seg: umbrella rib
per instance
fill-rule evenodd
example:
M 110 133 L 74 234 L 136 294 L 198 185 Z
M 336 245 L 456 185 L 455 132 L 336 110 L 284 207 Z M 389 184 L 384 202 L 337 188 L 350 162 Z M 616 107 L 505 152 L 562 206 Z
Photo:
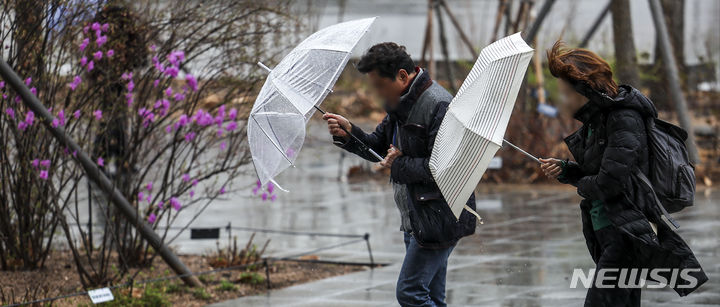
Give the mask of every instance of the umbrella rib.
M 295 167 L 294 163 L 291 160 L 283 151 L 278 144 L 276 144 L 270 136 L 260 124 L 254 116 L 255 115 L 251 115 L 251 116 L 258 126 L 258 127 L 274 146 L 283 156 L 290 164 L 291 166 Z

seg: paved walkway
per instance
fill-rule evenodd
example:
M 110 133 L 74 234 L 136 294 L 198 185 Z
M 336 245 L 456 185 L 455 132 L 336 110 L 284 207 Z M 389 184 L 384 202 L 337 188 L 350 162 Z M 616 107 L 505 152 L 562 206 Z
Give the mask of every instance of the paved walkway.
M 487 224 L 478 226 L 476 235 L 463 239 L 450 258 L 447 289 L 447 302 L 452 306 L 582 306 L 586 289 L 571 289 L 568 282 L 574 268 L 592 269 L 593 264 L 588 254 L 580 229 L 578 198 L 572 189 L 544 189 L 532 186 L 507 191 L 483 191 L 479 193 L 478 210 L 485 218 Z M 396 306 L 394 288 L 404 253 L 401 234 L 397 229 L 399 220 L 390 196 L 381 186 L 374 193 L 368 192 L 361 203 L 341 201 L 331 207 L 311 208 L 305 207 L 284 209 L 302 211 L 319 210 L 346 222 L 343 229 L 365 230 L 371 234 L 374 254 L 377 261 L 393 263 L 386 267 L 354 273 L 272 291 L 264 295 L 245 297 L 220 303 L 212 306 Z M 720 306 L 720 192 L 707 189 L 698 192 L 695 207 L 675 216 L 681 224 L 680 232 L 691 246 L 710 277 L 710 281 L 689 297 L 680 298 L 671 289 L 643 290 L 643 306 Z M 367 253 L 364 244 L 318 254 L 324 259 L 367 261 Z M 316 231 L 337 230 L 335 226 L 320 223 L 304 225 L 295 224 L 299 229 Z M 290 248 L 294 244 L 284 242 L 288 249 L 275 255 L 290 254 L 303 248 Z M 368 189 L 368 183 L 349 185 L 349 189 L 359 188 Z M 352 204 L 351 208 L 344 208 L 345 204 Z

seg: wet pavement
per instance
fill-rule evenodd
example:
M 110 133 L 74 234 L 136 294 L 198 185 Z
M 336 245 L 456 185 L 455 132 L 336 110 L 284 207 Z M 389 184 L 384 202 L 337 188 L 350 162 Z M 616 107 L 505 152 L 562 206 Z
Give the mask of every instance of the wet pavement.
M 364 271 L 271 291 L 264 295 L 241 298 L 221 303 L 214 306 L 395 306 L 395 284 L 404 254 L 402 234 L 399 230 L 399 215 L 393 201 L 390 187 L 386 180 L 364 180 L 349 183 L 338 178 L 339 171 L 363 162 L 353 157 L 346 157 L 339 163 L 340 151 L 329 145 L 321 130 L 309 132 L 308 144 L 301 154 L 296 169 L 290 169 L 276 179 L 292 193 L 282 194 L 274 203 L 264 202 L 249 194 L 236 195 L 214 204 L 193 224 L 200 226 L 209 224 L 269 228 L 299 231 L 356 234 L 369 233 L 375 261 L 390 264 L 382 268 Z M 586 292 L 584 288 L 570 289 L 570 278 L 574 268 L 589 269 L 594 267 L 582 237 L 578 204 L 579 199 L 574 190 L 559 185 L 545 186 L 487 186 L 481 184 L 478 191 L 478 211 L 485 219 L 485 224 L 478 227 L 475 235 L 462 239 L 449 259 L 447 291 L 447 302 L 453 306 L 581 306 Z M 720 304 L 720 189 L 700 189 L 697 194 L 695 207 L 674 215 L 681 224 L 679 231 L 692 248 L 711 280 L 688 297 L 681 298 L 671 289 L 643 290 L 643 306 L 715 306 Z M 344 238 L 257 234 L 257 240 L 271 239 L 269 256 L 287 256 L 351 240 Z M 361 242 L 317 253 L 320 259 L 367 262 L 368 254 L 365 244 Z M 196 252 L 215 247 L 215 241 L 189 241 L 185 235 L 173 244 L 182 252 Z M 240 243 L 250 235 L 246 232 L 234 232 Z

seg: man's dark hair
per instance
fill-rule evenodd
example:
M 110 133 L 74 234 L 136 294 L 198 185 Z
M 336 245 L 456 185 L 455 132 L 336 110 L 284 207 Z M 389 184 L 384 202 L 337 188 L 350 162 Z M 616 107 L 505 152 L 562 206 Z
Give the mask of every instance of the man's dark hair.
M 415 63 L 406 51 L 405 47 L 391 42 L 387 42 L 373 45 L 361 58 L 356 68 L 363 74 L 375 70 L 379 76 L 389 78 L 394 80 L 399 70 L 403 69 L 409 74 L 415 71 Z

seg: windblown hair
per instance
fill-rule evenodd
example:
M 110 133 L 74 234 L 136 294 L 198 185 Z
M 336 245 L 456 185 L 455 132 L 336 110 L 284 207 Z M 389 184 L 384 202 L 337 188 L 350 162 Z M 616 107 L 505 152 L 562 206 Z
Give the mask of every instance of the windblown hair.
M 549 70 L 554 77 L 562 79 L 577 87 L 579 83 L 589 86 L 594 90 L 605 94 L 612 97 L 616 96 L 618 92 L 618 86 L 613 79 L 612 71 L 609 64 L 603 59 L 595 53 L 586 49 L 578 48 L 566 48 L 565 43 L 560 40 L 557 40 L 551 50 L 546 51 L 549 64 Z
M 412 73 L 415 68 L 415 63 L 407 52 L 405 47 L 391 42 L 387 42 L 373 45 L 361 58 L 356 68 L 363 74 L 374 70 L 382 77 L 390 78 L 394 80 L 400 69 L 404 69 L 408 73 Z

